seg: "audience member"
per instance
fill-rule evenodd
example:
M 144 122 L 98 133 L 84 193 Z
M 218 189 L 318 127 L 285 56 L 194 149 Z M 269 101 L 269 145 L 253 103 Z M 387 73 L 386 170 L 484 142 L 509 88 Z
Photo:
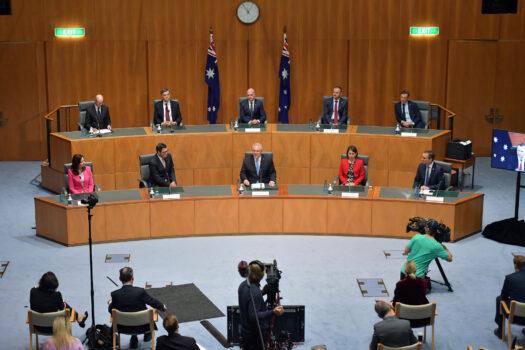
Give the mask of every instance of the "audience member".
M 325 345 L 315 345 L 311 347 L 311 350 L 327 350 L 327 346 Z
M 70 193 L 75 194 L 86 193 L 90 193 L 94 191 L 94 183 L 92 171 L 90 166 L 85 166 L 84 158 L 82 154 L 75 154 L 72 159 L 72 163 L 71 167 L 67 172 L 69 188 Z
M 69 321 L 65 317 L 61 316 L 56 318 L 53 323 L 53 332 L 52 336 L 47 339 L 44 344 L 43 349 L 46 350 L 84 350 L 83 345 L 79 339 L 71 335 L 71 326 Z
M 165 329 L 168 333 L 168 335 L 164 335 L 157 338 L 157 350 L 199 350 L 199 347 L 196 343 L 195 338 L 183 336 L 178 333 L 179 327 L 179 323 L 174 313 L 167 313 L 164 318 L 163 325 Z
M 382 345 L 393 347 L 401 347 L 410 345 L 416 343 L 417 339 L 414 335 L 408 320 L 402 320 L 397 318 L 391 304 L 385 301 L 379 300 L 375 304 L 375 310 L 377 314 L 382 320 L 374 325 L 374 331 L 371 343 L 369 349 L 372 350 L 376 350 L 379 343 L 384 344 Z
M 419 305 L 428 304 L 429 302 L 425 295 L 427 291 L 427 283 L 425 279 L 419 278 L 416 277 L 416 264 L 412 261 L 408 261 L 405 266 L 405 278 L 404 278 L 397 282 L 394 293 L 394 297 L 392 303 L 394 307 L 397 302 L 409 305 Z M 423 319 L 421 320 L 411 320 L 410 323 L 412 328 L 420 327 L 428 323 L 428 319 Z

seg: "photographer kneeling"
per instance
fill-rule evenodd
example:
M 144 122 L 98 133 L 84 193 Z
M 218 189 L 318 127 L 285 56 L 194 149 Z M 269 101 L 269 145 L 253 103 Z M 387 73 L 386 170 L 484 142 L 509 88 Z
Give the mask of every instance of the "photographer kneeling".
M 265 270 L 265 265 L 258 261 L 252 261 L 249 265 L 249 271 L 247 279 L 241 283 L 238 289 L 238 298 L 240 314 L 241 332 L 241 349 L 246 350 L 259 350 L 264 348 L 260 343 L 259 328 L 263 337 L 267 336 L 270 325 L 270 320 L 272 315 L 281 316 L 284 312 L 283 306 L 277 306 L 272 310 L 268 310 L 266 303 L 263 298 L 263 293 L 260 288 L 260 282 L 264 276 Z
M 436 220 L 429 220 L 425 222 L 424 233 L 419 233 L 413 236 L 405 248 L 403 255 L 408 255 L 407 261 L 413 260 L 417 266 L 416 273 L 416 278 L 426 278 L 429 264 L 436 258 L 440 258 L 449 262 L 451 262 L 453 258 L 449 250 L 441 243 L 436 240 L 435 236 L 439 229 L 440 225 Z M 405 278 L 405 262 L 401 269 L 401 279 Z M 429 282 L 427 289 L 430 291 L 431 287 Z

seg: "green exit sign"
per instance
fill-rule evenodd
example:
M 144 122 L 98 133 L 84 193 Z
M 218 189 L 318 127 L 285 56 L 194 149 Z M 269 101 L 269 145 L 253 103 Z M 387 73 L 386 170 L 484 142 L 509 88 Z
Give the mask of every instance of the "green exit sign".
M 409 32 L 411 36 L 435 36 L 439 35 L 439 27 L 419 27 L 413 26 L 415 27 L 410 27 L 410 31 Z
M 77 27 L 79 28 L 56 28 L 54 29 L 55 37 L 62 38 L 77 38 L 84 37 L 85 35 L 85 28 Z

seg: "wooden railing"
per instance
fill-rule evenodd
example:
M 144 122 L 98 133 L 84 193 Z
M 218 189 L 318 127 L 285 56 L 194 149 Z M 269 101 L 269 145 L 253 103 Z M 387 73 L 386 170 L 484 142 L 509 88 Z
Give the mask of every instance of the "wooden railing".
M 51 165 L 51 161 L 50 136 L 51 132 L 55 132 L 68 131 L 72 130 L 71 125 L 71 109 L 78 109 L 78 105 L 64 105 L 59 107 L 58 107 L 53 110 L 45 115 L 44 114 L 44 118 L 46 125 L 46 134 L 47 156 L 47 163 Z M 76 123 L 73 129 L 77 129 L 77 124 Z
M 451 136 L 453 136 L 454 122 L 454 118 L 457 114 L 438 104 L 430 103 L 430 120 L 435 119 L 437 124 L 435 129 L 447 129 L 451 131 Z M 444 113 L 444 122 L 442 127 L 441 123 L 442 113 Z M 434 115 L 434 110 L 436 112 Z

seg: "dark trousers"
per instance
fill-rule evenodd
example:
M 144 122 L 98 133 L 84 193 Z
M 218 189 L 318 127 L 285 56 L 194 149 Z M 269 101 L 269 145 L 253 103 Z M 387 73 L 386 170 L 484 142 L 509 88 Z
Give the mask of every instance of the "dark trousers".
M 496 305 L 495 322 L 498 326 L 498 330 L 499 328 L 501 331 L 503 315 L 501 315 L 499 311 L 500 309 L 501 296 L 496 297 Z M 525 325 L 525 318 L 523 317 L 514 317 L 514 323 L 521 325 Z M 510 308 L 510 303 L 509 306 Z
M 262 345 L 260 344 L 260 340 L 258 334 L 242 334 L 241 337 L 240 342 L 240 346 L 241 350 L 260 350 L 264 349 Z

